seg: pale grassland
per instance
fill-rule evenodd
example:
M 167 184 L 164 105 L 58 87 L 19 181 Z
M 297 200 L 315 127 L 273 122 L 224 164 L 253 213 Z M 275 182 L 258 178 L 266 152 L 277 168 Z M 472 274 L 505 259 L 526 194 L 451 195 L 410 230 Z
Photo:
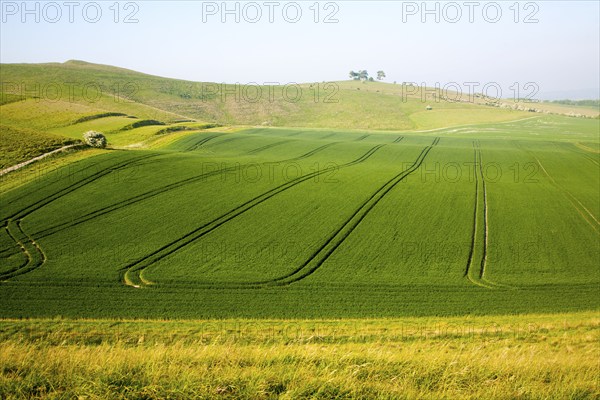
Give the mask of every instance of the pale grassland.
M 162 321 L 76 320 L 1 320 L 0 325 L 0 398 L 84 398 L 95 399 L 118 398 L 205 398 L 290 399 L 313 398 L 536 399 L 599 399 L 600 316 L 596 311 L 570 314 L 436 318 L 407 318 L 399 320 L 262 320 Z

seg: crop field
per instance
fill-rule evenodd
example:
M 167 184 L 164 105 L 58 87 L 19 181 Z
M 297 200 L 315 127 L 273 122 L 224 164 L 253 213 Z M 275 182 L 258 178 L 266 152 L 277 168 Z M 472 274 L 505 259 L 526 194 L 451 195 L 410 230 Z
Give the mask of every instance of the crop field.
M 320 318 L 565 312 L 597 309 L 600 255 L 598 120 L 538 115 L 510 122 L 469 125 L 426 131 L 389 132 L 283 128 L 255 128 L 232 131 L 193 123 L 180 129 L 185 132 L 161 146 L 143 149 L 111 150 L 70 163 L 0 194 L 0 296 L 2 317 L 167 318 Z M 113 141 L 133 132 L 144 141 L 167 127 L 113 114 L 65 127 L 63 134 L 103 126 Z
M 256 400 L 600 400 L 600 1 L 423 2 L 367 1 L 255 2 L 36 2 L 0 0 L 0 367 L 0 400 L 40 399 L 137 400 L 239 399 Z

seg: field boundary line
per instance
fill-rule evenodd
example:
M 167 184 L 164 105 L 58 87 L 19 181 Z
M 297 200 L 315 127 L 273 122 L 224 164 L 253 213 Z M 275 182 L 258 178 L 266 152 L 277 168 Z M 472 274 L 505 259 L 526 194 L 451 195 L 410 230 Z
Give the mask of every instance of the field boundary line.
M 539 118 L 539 116 L 535 116 L 531 117 L 527 117 L 519 119 L 506 121 L 482 123 L 469 124 L 452 126 L 446 127 L 436 128 L 425 130 L 417 130 L 405 131 L 408 133 L 423 133 L 436 132 L 440 131 L 460 128 L 473 127 L 485 126 L 490 125 L 507 124 L 512 123 L 519 122 L 532 119 Z

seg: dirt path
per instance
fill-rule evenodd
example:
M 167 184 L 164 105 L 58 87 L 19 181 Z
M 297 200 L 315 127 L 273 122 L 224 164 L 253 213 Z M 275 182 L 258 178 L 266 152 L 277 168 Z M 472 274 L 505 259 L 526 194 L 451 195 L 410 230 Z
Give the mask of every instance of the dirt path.
M 71 144 L 73 145 L 68 145 L 52 151 L 45 153 L 41 155 L 7 168 L 0 171 L 0 177 L 10 172 L 17 170 L 30 164 L 36 161 L 38 161 L 49 156 L 65 150 L 71 148 L 75 147 L 82 146 L 81 144 Z

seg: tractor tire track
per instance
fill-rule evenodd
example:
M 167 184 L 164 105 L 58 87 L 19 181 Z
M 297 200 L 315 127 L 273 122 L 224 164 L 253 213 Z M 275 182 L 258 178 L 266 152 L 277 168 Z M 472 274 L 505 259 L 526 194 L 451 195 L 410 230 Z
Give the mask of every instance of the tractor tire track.
M 541 162 L 532 151 L 525 149 L 517 142 L 517 146 L 535 160 L 544 174 L 552 185 L 561 192 L 588 225 L 589 224 L 596 233 L 600 233 L 599 229 L 600 227 L 600 222 L 590 210 L 582 204 L 580 200 L 569 191 L 557 183 Z M 580 155 L 585 155 L 575 150 L 569 145 L 568 148 Z
M 6 221 L 4 228 L 7 234 L 10 238 L 17 246 L 20 249 L 15 252 L 13 248 L 7 250 L 14 251 L 8 256 L 21 253 L 24 257 L 22 263 L 17 266 L 7 270 L 0 274 L 0 281 L 3 280 L 2 277 L 3 275 L 10 274 L 26 266 L 29 261 L 29 258 L 26 249 L 10 231 L 8 227 L 8 221 Z
M 28 273 L 42 266 L 47 260 L 46 256 L 38 244 L 21 229 L 20 222 L 22 221 L 9 221 L 7 227 L 10 235 L 21 248 L 27 259 L 25 263 L 18 268 L 6 273 L 0 274 L 0 281 L 5 281 L 14 277 Z M 18 236 L 10 231 L 10 226 L 12 222 L 19 235 Z
M 68 168 L 72 170 L 76 166 L 89 159 L 84 158 L 73 162 L 65 166 L 61 167 L 57 169 L 52 169 L 49 173 Z M 91 168 L 97 167 L 100 164 L 104 163 L 107 160 L 102 160 L 96 162 L 87 164 L 86 166 L 78 170 L 77 169 L 77 173 L 81 173 Z M 40 188 L 36 188 L 36 190 L 30 191 L 26 191 L 21 195 L 17 197 L 11 199 L 11 202 L 17 202 L 22 199 L 30 197 L 32 193 L 38 191 Z M 41 186 L 41 188 L 46 188 L 48 186 L 56 182 L 56 181 L 47 183 L 46 185 Z
M 476 144 L 479 160 L 479 174 L 481 181 L 483 200 L 483 242 L 482 257 L 480 262 L 479 277 L 480 281 L 484 279 L 484 276 L 487 259 L 488 241 L 488 215 L 487 196 L 487 192 L 485 178 L 483 171 L 482 159 L 481 152 L 480 143 L 478 139 Z
M 141 286 L 145 284 L 140 276 L 146 268 L 181 249 L 205 235 L 209 233 L 240 215 L 279 194 L 301 183 L 324 173 L 330 172 L 337 168 L 343 168 L 353 166 L 364 162 L 385 145 L 381 144 L 373 147 L 356 160 L 343 164 L 338 167 L 333 167 L 313 172 L 291 180 L 249 200 L 217 218 L 204 224 L 179 238 L 172 241 L 140 259 L 133 262 L 120 269 L 122 282 L 126 285 L 131 286 Z
M 366 134 L 364 135 L 359 137 L 354 141 L 361 141 L 365 139 L 370 136 L 370 134 Z
M 327 144 L 326 144 L 316 148 L 300 156 L 293 158 L 287 159 L 279 162 L 284 162 L 295 161 L 310 157 L 315 154 L 327 148 L 340 143 L 341 142 L 332 142 Z
M 124 168 L 140 160 L 158 156 L 155 154 L 149 154 L 136 157 L 116 163 L 108 169 L 104 169 L 58 191 L 46 198 L 38 201 L 24 208 L 8 217 L 4 222 L 10 237 L 15 241 L 16 246 L 20 247 L 24 252 L 28 259 L 25 265 L 9 274 L 0 274 L 0 280 L 6 280 L 18 275 L 24 274 L 40 267 L 46 262 L 46 256 L 37 242 L 23 231 L 21 225 L 22 219 L 54 201 L 71 193 L 76 190 L 89 184 L 118 169 Z M 19 237 L 9 230 L 12 224 L 20 234 Z
M 598 158 L 594 158 L 594 156 L 580 147 L 578 147 L 576 143 L 568 142 L 570 143 L 560 143 L 552 142 L 556 147 L 562 150 L 565 149 L 578 155 L 593 163 L 596 167 L 600 166 Z
M 532 154 L 532 156 L 536 161 L 552 185 L 556 188 L 563 194 L 576 210 L 585 221 L 593 228 L 596 233 L 600 233 L 599 232 L 600 221 L 597 220 L 591 211 L 584 206 L 578 199 L 567 190 L 560 186 L 548 172 L 538 158 Z
M 435 138 L 431 145 L 427 146 L 421 150 L 420 154 L 412 165 L 395 176 L 383 185 L 363 203 L 359 207 L 345 222 L 319 249 L 314 252 L 310 258 L 299 267 L 287 274 L 278 278 L 262 281 L 254 282 L 227 284 L 199 284 L 202 286 L 225 288 L 255 288 L 269 286 L 279 286 L 288 285 L 301 280 L 315 272 L 345 240 L 363 220 L 382 198 L 399 183 L 419 168 L 431 149 L 439 143 L 440 138 Z M 362 162 L 369 158 L 376 150 L 385 145 L 377 145 L 368 152 L 353 162 L 345 165 Z M 129 277 L 125 277 L 124 282 L 136 280 Z M 139 273 L 143 273 L 143 268 Z
M 487 191 L 483 167 L 480 144 L 479 140 L 473 140 L 475 177 L 475 192 L 473 222 L 470 247 L 464 275 L 469 281 L 478 286 L 490 289 L 503 288 L 513 288 L 513 287 L 491 281 L 485 277 L 488 252 L 488 243 L 489 231 L 488 212 Z M 479 267 L 476 272 L 474 269 L 475 256 L 479 235 L 481 235 L 481 242 L 480 246 L 481 256 L 479 260 Z M 481 217 L 479 218 L 480 208 L 481 210 Z M 481 232 L 478 231 L 481 224 Z
M 439 144 L 440 138 L 438 137 L 433 140 L 432 144 L 422 149 L 419 155 L 412 165 L 389 180 L 383 185 L 364 202 L 357 209 L 333 235 L 312 254 L 312 256 L 299 267 L 287 274 L 277 278 L 269 280 L 248 283 L 247 286 L 279 286 L 288 285 L 299 281 L 311 275 L 319 269 L 335 251 L 350 235 L 360 224 L 374 207 L 398 184 L 420 167 L 432 148 Z
M 137 157 L 117 163 L 108 168 L 95 173 L 64 188 L 45 198 L 40 200 L 9 216 L 7 219 L 21 219 L 44 206 L 58 199 L 107 175 L 114 171 L 122 169 L 140 160 L 158 156 L 158 154 L 153 154 L 149 155 L 145 155 Z
M 487 250 L 487 235 L 485 231 L 487 224 L 484 217 L 480 225 L 484 225 L 483 232 L 482 251 L 481 249 L 482 256 L 479 263 L 480 265 L 479 271 L 475 273 L 474 269 L 475 259 L 475 254 L 478 243 L 479 225 L 480 202 L 485 204 L 485 200 L 482 199 L 483 186 L 482 179 L 482 169 L 479 149 L 479 145 L 477 141 L 473 141 L 472 145 L 474 150 L 475 188 L 474 204 L 473 221 L 471 235 L 471 240 L 468 257 L 464 274 L 467 279 L 475 285 L 490 289 L 493 287 L 480 281 L 485 265 Z M 482 208 L 487 207 L 482 204 Z
M 283 144 L 293 141 L 293 139 L 287 139 L 289 140 L 285 140 L 269 144 L 249 151 L 245 154 L 251 155 L 254 155 L 266 150 L 270 149 Z
M 404 139 L 404 136 L 399 136 L 399 137 L 395 139 L 392 143 L 398 143 Z
M 83 223 L 136 203 L 153 198 L 159 195 L 178 188 L 201 181 L 210 177 L 225 173 L 243 167 L 237 165 L 219 169 L 172 183 L 162 187 L 137 195 L 86 214 L 73 220 L 62 223 L 35 233 L 38 240 Z M 270 162 L 264 164 L 275 164 L 298 160 L 310 157 L 319 152 L 340 142 L 334 142 L 316 148 L 302 155 L 297 157 L 276 162 Z
M 243 139 L 247 139 L 251 136 L 243 135 L 239 135 L 241 136 L 237 136 L 229 138 L 224 139 L 215 143 L 212 143 L 207 146 L 208 147 L 213 147 L 239 140 Z
M 202 139 L 198 141 L 188 148 L 183 151 L 186 152 L 194 151 L 201 147 L 206 143 L 214 139 L 223 135 L 225 134 L 215 134 L 210 136 L 202 138 Z

